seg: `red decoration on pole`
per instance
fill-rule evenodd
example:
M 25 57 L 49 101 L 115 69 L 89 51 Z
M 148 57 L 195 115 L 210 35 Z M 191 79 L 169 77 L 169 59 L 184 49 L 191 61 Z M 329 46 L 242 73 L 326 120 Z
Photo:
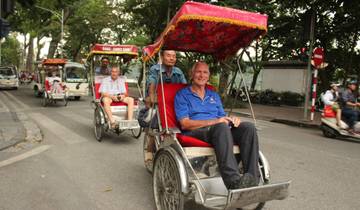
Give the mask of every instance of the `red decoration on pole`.
M 324 49 L 322 48 L 315 48 L 313 52 L 313 54 L 312 58 L 315 68 L 316 68 L 321 65 L 324 61 Z

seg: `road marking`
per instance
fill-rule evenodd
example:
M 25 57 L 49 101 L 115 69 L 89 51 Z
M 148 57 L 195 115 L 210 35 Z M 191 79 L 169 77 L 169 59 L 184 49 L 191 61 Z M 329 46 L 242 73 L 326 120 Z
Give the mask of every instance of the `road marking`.
M 49 130 L 62 140 L 68 144 L 73 144 L 78 143 L 85 142 L 88 140 L 74 132 L 62 125 L 55 121 L 40 113 L 29 113 L 30 117 L 36 122 L 42 126 Z
M 9 112 L 9 110 L 5 103 L 2 101 L 6 101 L 5 100 L 6 95 L 5 97 L 2 90 L 0 93 L 0 99 L 1 97 L 0 103 L 0 107 L 1 105 L 0 111 L 4 111 L 3 110 L 7 112 Z
M 30 106 L 29 106 L 18 99 L 12 94 L 6 91 L 4 91 L 5 95 L 6 95 L 10 98 L 14 100 L 16 103 L 20 104 L 23 108 L 28 109 L 30 109 Z
M 47 150 L 52 146 L 50 145 L 42 145 L 44 146 L 40 146 L 32 150 L 31 150 L 19 155 L 8 159 L 0 162 L 0 168 L 11 164 L 25 159 L 41 153 Z
M 85 117 L 77 113 L 73 112 L 69 113 L 71 112 L 59 112 L 57 113 L 65 117 L 69 118 L 73 121 L 77 122 L 81 124 L 87 125 L 92 124 L 92 121 L 93 119 L 89 117 Z

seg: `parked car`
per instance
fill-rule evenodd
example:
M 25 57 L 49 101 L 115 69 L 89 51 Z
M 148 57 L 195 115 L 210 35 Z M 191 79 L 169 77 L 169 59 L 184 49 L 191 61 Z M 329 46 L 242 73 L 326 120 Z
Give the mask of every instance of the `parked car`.
M 0 88 L 5 89 L 18 89 L 19 85 L 19 79 L 16 67 L 14 66 L 1 66 L 0 69 Z

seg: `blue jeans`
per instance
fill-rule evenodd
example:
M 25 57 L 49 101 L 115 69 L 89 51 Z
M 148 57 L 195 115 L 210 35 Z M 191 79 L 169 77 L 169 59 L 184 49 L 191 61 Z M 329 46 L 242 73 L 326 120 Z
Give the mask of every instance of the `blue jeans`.
M 342 108 L 342 117 L 345 118 L 346 123 L 348 124 L 350 128 L 354 128 L 355 122 L 358 121 L 360 116 L 360 112 L 352 109 L 350 108 L 346 108 L 346 106 L 343 110 Z

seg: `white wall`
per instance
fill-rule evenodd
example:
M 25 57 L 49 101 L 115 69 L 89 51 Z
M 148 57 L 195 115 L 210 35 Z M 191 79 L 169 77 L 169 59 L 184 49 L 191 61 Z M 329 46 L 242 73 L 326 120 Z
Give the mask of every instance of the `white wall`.
M 302 94 L 305 92 L 305 81 L 306 69 L 278 68 L 267 68 L 265 67 L 262 71 L 261 75 L 262 79 L 261 86 L 261 90 L 270 89 L 277 92 L 288 91 L 294 92 Z

